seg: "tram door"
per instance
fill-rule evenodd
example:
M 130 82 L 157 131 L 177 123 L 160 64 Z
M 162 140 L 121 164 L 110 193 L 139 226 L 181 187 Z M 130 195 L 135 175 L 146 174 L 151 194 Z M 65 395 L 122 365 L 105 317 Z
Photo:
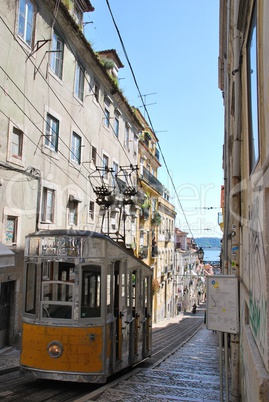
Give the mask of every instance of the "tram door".
M 142 291 L 143 297 L 143 304 L 142 308 L 143 312 L 143 347 L 142 351 L 143 357 L 147 355 L 151 349 L 151 335 L 150 337 L 151 329 L 151 308 L 150 287 L 150 279 L 149 277 L 145 277 L 143 281 L 143 287 Z
M 137 354 L 138 348 L 138 332 L 137 334 L 138 326 L 137 321 L 139 317 L 136 313 L 136 297 L 137 275 L 137 271 L 133 271 L 128 273 L 128 277 L 127 290 L 128 292 L 127 299 L 129 318 L 129 328 L 130 334 L 129 338 L 130 342 L 129 347 L 129 364 L 133 363 Z
M 127 313 L 126 296 L 126 262 L 116 261 L 114 265 L 114 288 L 115 292 L 114 305 L 114 315 L 116 318 L 116 347 L 115 345 L 116 362 L 121 362 L 122 366 L 126 366 L 128 364 L 129 346 L 129 330 Z
M 8 345 L 8 336 L 9 324 L 10 312 L 11 296 L 12 292 L 13 282 L 4 282 L 0 284 L 0 348 L 2 348 Z

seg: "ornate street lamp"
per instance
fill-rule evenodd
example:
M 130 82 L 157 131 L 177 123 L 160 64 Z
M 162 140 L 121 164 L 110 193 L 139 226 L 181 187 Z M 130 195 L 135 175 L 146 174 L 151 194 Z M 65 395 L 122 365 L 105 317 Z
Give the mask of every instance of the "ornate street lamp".
M 197 251 L 198 259 L 201 261 L 203 261 L 204 256 L 204 252 L 201 246 Z

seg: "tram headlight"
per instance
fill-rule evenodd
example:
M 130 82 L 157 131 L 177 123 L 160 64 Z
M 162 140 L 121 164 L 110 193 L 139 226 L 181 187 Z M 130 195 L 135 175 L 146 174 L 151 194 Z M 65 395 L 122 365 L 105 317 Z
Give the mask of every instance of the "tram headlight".
M 49 343 L 47 347 L 47 351 L 50 356 L 54 358 L 58 358 L 62 355 L 63 349 L 63 347 L 61 343 L 57 341 L 53 341 Z

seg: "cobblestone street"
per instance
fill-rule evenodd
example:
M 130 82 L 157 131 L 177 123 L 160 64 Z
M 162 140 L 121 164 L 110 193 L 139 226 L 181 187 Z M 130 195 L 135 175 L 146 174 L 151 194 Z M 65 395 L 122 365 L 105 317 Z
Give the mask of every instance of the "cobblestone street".
M 100 396 L 100 390 L 85 397 L 80 399 L 79 402 L 83 402 L 95 400 L 102 402 L 115 401 L 119 402 L 140 401 L 169 401 L 204 402 L 208 401 L 215 402 L 220 401 L 219 353 L 217 334 L 209 331 L 203 326 L 193 338 L 177 351 L 161 363 L 150 369 L 138 369 L 135 374 L 130 375 L 126 375 L 124 379 L 113 387 L 106 390 L 103 386 L 104 391 Z

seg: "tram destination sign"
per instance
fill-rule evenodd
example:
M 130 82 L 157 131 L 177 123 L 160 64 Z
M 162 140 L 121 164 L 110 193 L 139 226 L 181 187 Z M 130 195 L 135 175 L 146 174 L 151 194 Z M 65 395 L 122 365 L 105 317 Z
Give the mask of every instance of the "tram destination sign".
M 223 332 L 235 334 L 239 332 L 238 305 L 238 277 L 231 275 L 217 275 L 213 276 L 207 276 L 207 290 L 206 313 L 206 325 L 207 329 Z

